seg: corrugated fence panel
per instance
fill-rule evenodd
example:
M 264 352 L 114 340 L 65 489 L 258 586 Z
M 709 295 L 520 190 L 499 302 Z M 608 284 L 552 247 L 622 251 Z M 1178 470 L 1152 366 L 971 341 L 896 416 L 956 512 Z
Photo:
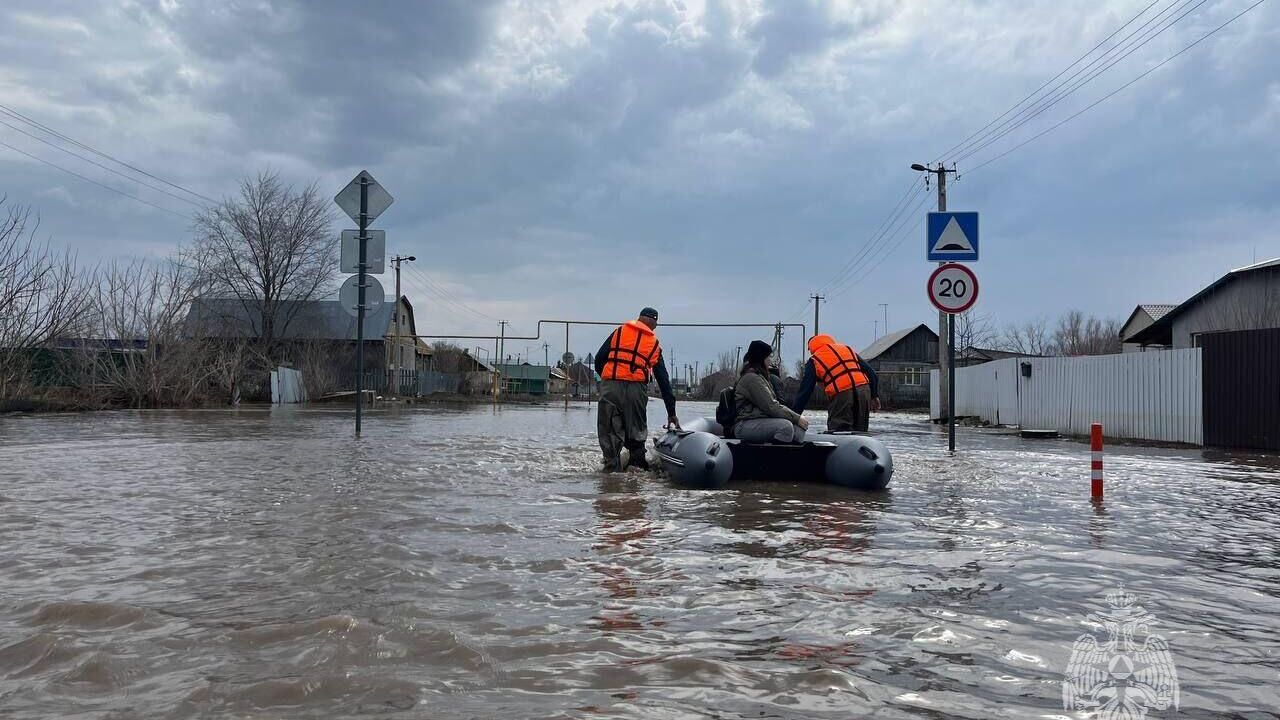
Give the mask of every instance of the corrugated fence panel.
M 1200 398 L 1204 414 L 1204 443 L 1213 446 L 1280 450 L 1280 373 L 1276 372 L 1280 350 L 1280 328 L 1214 333 L 1202 336 L 1204 355 L 1201 371 L 1204 389 Z
M 1112 437 L 1203 444 L 1201 350 L 1195 349 L 1176 350 L 1089 357 L 1010 359 L 957 370 L 957 411 L 959 415 L 979 417 L 990 423 L 1054 430 L 1075 435 L 1087 435 L 1093 422 L 1103 422 L 1105 434 Z M 1031 364 L 1031 377 L 1021 377 L 1021 363 Z M 936 392 L 931 407 L 936 418 L 938 407 Z
M 280 404 L 288 404 L 305 402 L 307 398 L 305 387 L 302 378 L 302 373 L 297 370 L 281 366 L 270 373 L 271 390 L 273 403 Z

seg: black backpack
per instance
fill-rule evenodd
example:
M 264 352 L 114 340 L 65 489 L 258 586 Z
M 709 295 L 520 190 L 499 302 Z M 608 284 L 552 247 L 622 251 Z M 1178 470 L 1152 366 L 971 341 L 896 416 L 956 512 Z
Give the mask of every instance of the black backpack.
M 725 438 L 731 437 L 733 427 L 736 423 L 737 413 L 735 390 L 733 385 L 721 391 L 716 412 L 716 421 L 721 425 Z

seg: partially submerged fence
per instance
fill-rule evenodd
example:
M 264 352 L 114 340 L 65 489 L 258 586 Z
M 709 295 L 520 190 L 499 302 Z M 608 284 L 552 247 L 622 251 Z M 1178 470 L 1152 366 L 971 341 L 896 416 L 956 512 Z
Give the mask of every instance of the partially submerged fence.
M 1052 430 L 1081 436 L 1088 435 L 1091 422 L 1102 422 L 1108 436 L 1203 445 L 1202 370 L 1200 349 L 1175 350 L 1088 357 L 1054 358 L 1012 358 L 956 370 L 956 416 L 977 417 L 989 423 Z M 931 385 L 931 416 L 941 416 L 935 369 Z
M 281 366 L 270 372 L 271 401 L 276 404 L 289 404 L 306 402 L 308 400 L 301 371 Z

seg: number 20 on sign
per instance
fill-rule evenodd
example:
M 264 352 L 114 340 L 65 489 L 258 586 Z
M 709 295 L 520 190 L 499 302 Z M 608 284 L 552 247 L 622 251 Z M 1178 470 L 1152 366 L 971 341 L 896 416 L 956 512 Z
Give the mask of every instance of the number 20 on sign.
M 977 299 L 979 287 L 977 277 L 970 268 L 958 263 L 948 263 L 940 266 L 931 274 L 928 284 L 929 297 L 934 306 L 944 313 L 958 314 L 965 312 L 973 306 Z

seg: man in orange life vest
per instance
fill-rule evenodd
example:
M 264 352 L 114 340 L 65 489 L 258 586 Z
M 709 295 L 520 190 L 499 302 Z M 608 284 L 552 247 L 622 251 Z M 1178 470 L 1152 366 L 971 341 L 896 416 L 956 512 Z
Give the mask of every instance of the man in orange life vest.
M 806 365 L 792 410 L 802 414 L 817 382 L 823 383 L 828 400 L 828 432 L 849 431 L 867 431 L 870 411 L 880 409 L 877 373 L 851 347 L 837 342 L 829 335 L 821 334 L 809 339 L 808 348 L 811 356 Z
M 675 400 L 659 343 L 653 331 L 657 325 L 658 312 L 646 306 L 637 319 L 621 325 L 606 339 L 595 356 L 595 369 L 602 379 L 597 421 L 598 438 L 604 457 L 604 469 L 608 472 L 624 470 L 621 460 L 621 450 L 625 447 L 629 452 L 628 465 L 648 469 L 646 457 L 648 385 L 651 376 L 656 379 L 666 408 L 670 425 L 679 426 L 675 413 Z

